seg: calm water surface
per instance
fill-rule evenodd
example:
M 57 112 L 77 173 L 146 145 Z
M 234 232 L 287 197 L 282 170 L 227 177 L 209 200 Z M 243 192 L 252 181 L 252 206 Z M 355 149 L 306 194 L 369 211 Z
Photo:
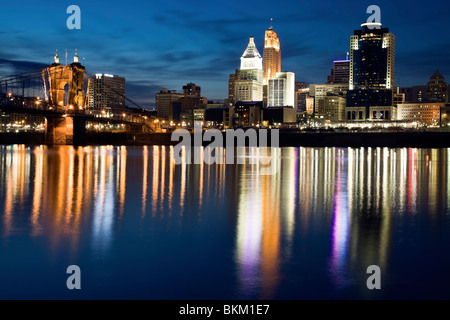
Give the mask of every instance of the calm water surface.
M 450 298 L 450 149 L 328 148 L 281 148 L 277 163 L 278 173 L 271 176 L 261 175 L 259 164 L 231 165 L 173 164 L 173 147 L 156 146 L 142 147 L 109 146 L 89 147 L 54 147 L 17 145 L 0 147 L 0 299 L 407 299 Z M 377 264 L 382 271 L 381 290 L 368 290 L 366 268 Z M 68 290 L 66 268 L 74 264 L 81 267 L 81 290 Z

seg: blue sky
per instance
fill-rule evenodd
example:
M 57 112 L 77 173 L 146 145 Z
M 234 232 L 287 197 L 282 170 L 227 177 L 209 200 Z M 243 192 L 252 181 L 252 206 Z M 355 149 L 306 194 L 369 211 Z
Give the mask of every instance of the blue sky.
M 220 1 L 216 0 L 120 1 L 39 1 L 23 0 L 3 2 L 0 11 L 0 77 L 38 68 L 51 63 L 57 48 L 64 63 L 64 49 L 68 50 L 70 63 L 76 47 L 86 69 L 92 73 L 109 73 L 127 77 L 127 96 L 145 107 L 153 103 L 155 93 L 164 87 L 180 91 L 185 83 L 194 82 L 202 87 L 202 94 L 210 99 L 226 99 L 228 75 L 239 67 L 239 59 L 246 47 L 249 36 L 254 36 L 256 44 L 262 55 L 264 32 L 270 25 L 270 17 L 274 19 L 273 25 L 280 38 L 282 53 L 282 70 L 295 72 L 296 80 L 317 83 L 325 82 L 334 60 L 344 58 L 349 48 L 350 34 L 369 18 L 365 11 L 369 5 L 376 4 L 381 8 L 381 19 L 384 27 L 389 27 L 396 37 L 396 82 L 400 77 L 400 86 L 407 86 L 425 84 L 437 68 L 450 80 L 450 31 L 448 17 L 450 6 L 449 1 L 358 1 L 240 0 Z M 67 6 L 77 4 L 81 9 L 81 30 L 70 30 L 66 28 Z

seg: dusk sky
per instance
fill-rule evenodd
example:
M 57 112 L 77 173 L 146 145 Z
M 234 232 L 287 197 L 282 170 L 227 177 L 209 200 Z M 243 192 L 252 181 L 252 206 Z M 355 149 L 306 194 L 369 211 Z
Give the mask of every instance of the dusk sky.
M 153 105 L 155 93 L 162 88 L 168 88 L 179 92 L 186 83 L 193 82 L 202 87 L 202 95 L 214 100 L 227 98 L 228 75 L 239 67 L 240 57 L 246 48 L 250 36 L 254 36 L 257 47 L 262 56 L 264 41 L 264 32 L 270 25 L 270 18 L 274 19 L 273 26 L 280 39 L 282 54 L 282 71 L 294 71 L 297 80 L 312 83 L 324 83 L 329 75 L 333 60 L 344 58 L 349 50 L 350 35 L 370 16 L 366 12 L 368 5 L 377 4 L 381 9 L 381 21 L 396 37 L 396 86 L 400 77 L 400 86 L 424 85 L 435 70 L 439 69 L 449 83 L 450 77 L 450 30 L 448 21 L 449 1 L 334 1 L 262 0 L 228 1 L 208 0 L 186 1 L 175 0 L 163 1 L 40 1 L 23 0 L 3 2 L 0 11 L 0 77 L 40 68 L 52 63 L 55 50 L 59 51 L 62 64 L 65 60 L 64 53 L 67 48 L 70 64 L 76 47 L 82 63 L 90 73 L 108 73 L 126 77 L 127 85 L 127 96 L 144 107 Z M 66 28 L 67 6 L 77 4 L 81 9 L 81 30 L 70 30 Z

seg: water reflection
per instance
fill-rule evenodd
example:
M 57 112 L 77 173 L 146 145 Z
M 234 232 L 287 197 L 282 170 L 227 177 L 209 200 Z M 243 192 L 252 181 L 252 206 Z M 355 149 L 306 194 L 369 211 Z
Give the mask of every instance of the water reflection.
M 159 146 L 130 147 L 120 146 L 76 147 L 17 146 L 0 146 L 0 205 L 3 210 L 1 221 L 2 242 L 16 236 L 45 239 L 51 252 L 56 255 L 64 250 L 74 257 L 80 254 L 80 247 L 83 242 L 87 243 L 94 256 L 100 259 L 108 259 L 121 228 L 127 224 L 139 229 L 144 235 L 158 228 L 171 232 L 169 228 L 174 225 L 181 231 L 187 221 L 190 225 L 204 221 L 217 227 L 216 219 L 227 212 L 231 222 L 227 227 L 236 236 L 229 245 L 234 253 L 231 259 L 236 267 L 236 290 L 238 298 L 276 298 L 285 278 L 283 269 L 291 263 L 303 263 L 298 258 L 307 239 L 326 237 L 327 277 L 337 290 L 348 287 L 364 278 L 366 266 L 374 264 L 388 270 L 392 253 L 394 226 L 397 217 L 427 215 L 432 223 L 439 224 L 443 216 L 450 214 L 450 166 L 447 149 L 329 148 L 284 148 L 277 151 L 279 169 L 275 175 L 261 175 L 260 163 L 237 165 L 213 164 L 188 164 L 186 156 L 180 165 L 175 165 L 173 147 Z M 254 157 L 254 150 L 244 150 L 243 156 Z

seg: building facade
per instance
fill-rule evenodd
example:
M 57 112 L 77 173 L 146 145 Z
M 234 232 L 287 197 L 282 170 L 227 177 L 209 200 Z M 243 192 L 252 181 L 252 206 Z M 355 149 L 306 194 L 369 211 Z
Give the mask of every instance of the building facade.
M 267 85 L 270 79 L 275 79 L 278 72 L 281 72 L 281 57 L 280 42 L 277 34 L 272 27 L 265 31 L 265 41 L 263 53 L 263 85 Z
M 436 70 L 436 72 L 431 76 L 427 85 L 427 90 L 426 88 L 427 96 L 427 101 L 432 102 L 442 102 L 447 103 L 448 101 L 448 86 L 443 75 L 438 71 L 440 70 Z
M 324 112 L 323 108 L 320 107 L 324 105 L 321 102 L 325 97 L 329 95 L 346 97 L 349 86 L 348 84 L 311 84 L 309 88 L 309 96 L 314 98 L 314 112 L 319 114 L 323 114 Z
M 363 23 L 360 30 L 356 30 L 350 39 L 350 59 L 349 90 L 347 94 L 347 107 L 354 107 L 358 109 L 357 113 L 358 117 L 357 120 L 365 120 L 370 119 L 370 107 L 391 107 L 393 94 L 395 65 L 395 36 L 389 32 L 389 28 L 382 28 L 380 23 Z M 360 110 L 363 106 L 362 116 Z M 363 118 L 359 118 L 360 114 Z
M 169 90 L 166 88 L 157 93 L 156 92 L 155 106 L 156 104 L 157 117 L 163 119 L 169 120 L 173 120 L 174 116 L 174 112 L 173 103 L 179 100 L 184 96 L 180 93 L 176 93 L 176 90 Z M 181 112 L 181 104 L 180 108 L 179 112 Z
M 295 74 L 291 72 L 279 72 L 274 79 L 269 79 L 268 86 L 268 107 L 281 107 L 286 106 L 295 107 Z
M 328 78 L 328 83 L 333 84 L 348 84 L 349 82 L 350 66 L 350 60 L 337 60 L 333 61 L 333 68 L 331 72 L 331 74 Z
M 251 37 L 248 45 L 243 55 L 242 54 L 239 75 L 239 80 L 235 80 L 234 84 L 235 88 L 235 101 L 263 101 L 263 71 L 262 58 L 257 49 L 253 37 Z
M 420 103 L 409 103 L 399 104 L 397 107 L 397 120 L 417 122 L 421 124 L 430 126 L 439 125 L 440 121 L 441 113 L 441 108 L 445 107 L 445 103 L 429 102 L 424 102 Z
M 94 79 L 91 79 L 89 86 L 89 109 L 95 113 L 99 111 L 112 112 L 116 109 L 120 109 L 125 108 L 125 78 L 114 75 L 104 74 L 96 74 Z

